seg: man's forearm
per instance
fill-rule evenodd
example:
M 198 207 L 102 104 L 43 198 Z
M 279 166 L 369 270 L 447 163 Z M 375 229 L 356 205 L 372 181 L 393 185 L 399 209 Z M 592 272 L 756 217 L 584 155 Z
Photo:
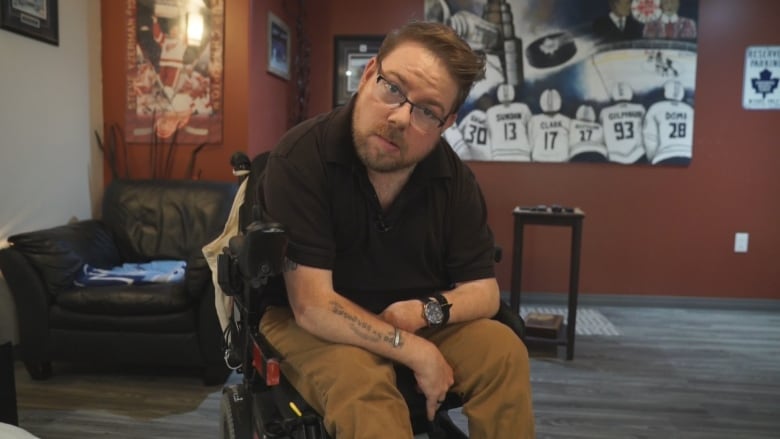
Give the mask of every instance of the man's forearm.
M 297 267 L 298 273 L 286 273 L 285 277 L 290 301 L 297 324 L 310 333 L 328 341 L 357 346 L 379 355 L 393 360 L 414 368 L 421 359 L 420 354 L 431 347 L 429 341 L 397 328 L 328 288 L 328 283 L 323 283 L 323 279 L 312 282 L 312 278 L 304 279 L 310 276 L 318 277 L 319 273 L 313 269 L 305 267 Z
M 488 278 L 458 284 L 454 289 L 448 291 L 442 292 L 449 303 L 451 303 L 449 323 L 465 322 L 481 318 L 492 318 L 498 311 L 500 300 L 499 288 L 495 278 Z

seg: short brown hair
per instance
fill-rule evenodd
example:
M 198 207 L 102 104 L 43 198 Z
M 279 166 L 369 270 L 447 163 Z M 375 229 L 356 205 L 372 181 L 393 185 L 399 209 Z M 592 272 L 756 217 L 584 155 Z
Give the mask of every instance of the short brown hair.
M 453 107 L 449 114 L 456 112 L 465 101 L 474 83 L 484 77 L 485 71 L 485 59 L 483 54 L 474 52 L 466 42 L 458 36 L 452 28 L 442 23 L 430 22 L 412 21 L 388 34 L 384 40 L 377 55 L 377 59 L 379 63 L 400 44 L 411 41 L 420 44 L 438 56 L 444 63 L 448 71 L 455 80 L 458 86 L 458 93 Z

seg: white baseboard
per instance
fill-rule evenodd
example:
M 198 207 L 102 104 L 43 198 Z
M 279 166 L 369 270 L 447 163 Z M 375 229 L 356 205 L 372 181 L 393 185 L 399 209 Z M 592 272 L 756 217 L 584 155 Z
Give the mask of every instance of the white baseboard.
M 749 310 L 780 310 L 780 300 L 766 299 L 734 298 L 716 298 L 681 296 L 662 296 L 578 293 L 578 306 L 617 306 L 671 308 L 693 308 L 716 309 Z M 546 305 L 559 305 L 566 304 L 568 299 L 568 293 L 557 293 L 523 292 L 521 296 L 521 304 Z M 503 299 L 509 302 L 509 292 L 501 292 Z

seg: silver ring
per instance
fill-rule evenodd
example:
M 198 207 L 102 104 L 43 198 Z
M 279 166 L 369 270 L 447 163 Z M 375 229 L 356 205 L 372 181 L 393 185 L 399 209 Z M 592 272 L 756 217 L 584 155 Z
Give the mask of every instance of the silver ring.
M 442 404 L 446 401 L 444 400 L 439 400 L 441 401 L 437 401 L 437 404 L 441 405 Z

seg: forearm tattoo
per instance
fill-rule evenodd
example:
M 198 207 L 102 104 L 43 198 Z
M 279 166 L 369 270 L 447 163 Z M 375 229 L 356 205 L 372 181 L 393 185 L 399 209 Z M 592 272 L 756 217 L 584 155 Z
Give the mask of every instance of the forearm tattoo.
M 396 348 L 402 347 L 404 343 L 401 337 L 401 333 L 398 329 L 394 329 L 388 332 L 384 333 L 373 327 L 370 322 L 363 320 L 358 316 L 351 313 L 336 301 L 330 301 L 331 312 L 348 322 L 351 330 L 358 336 L 366 340 L 374 342 L 381 342 L 386 343 Z

